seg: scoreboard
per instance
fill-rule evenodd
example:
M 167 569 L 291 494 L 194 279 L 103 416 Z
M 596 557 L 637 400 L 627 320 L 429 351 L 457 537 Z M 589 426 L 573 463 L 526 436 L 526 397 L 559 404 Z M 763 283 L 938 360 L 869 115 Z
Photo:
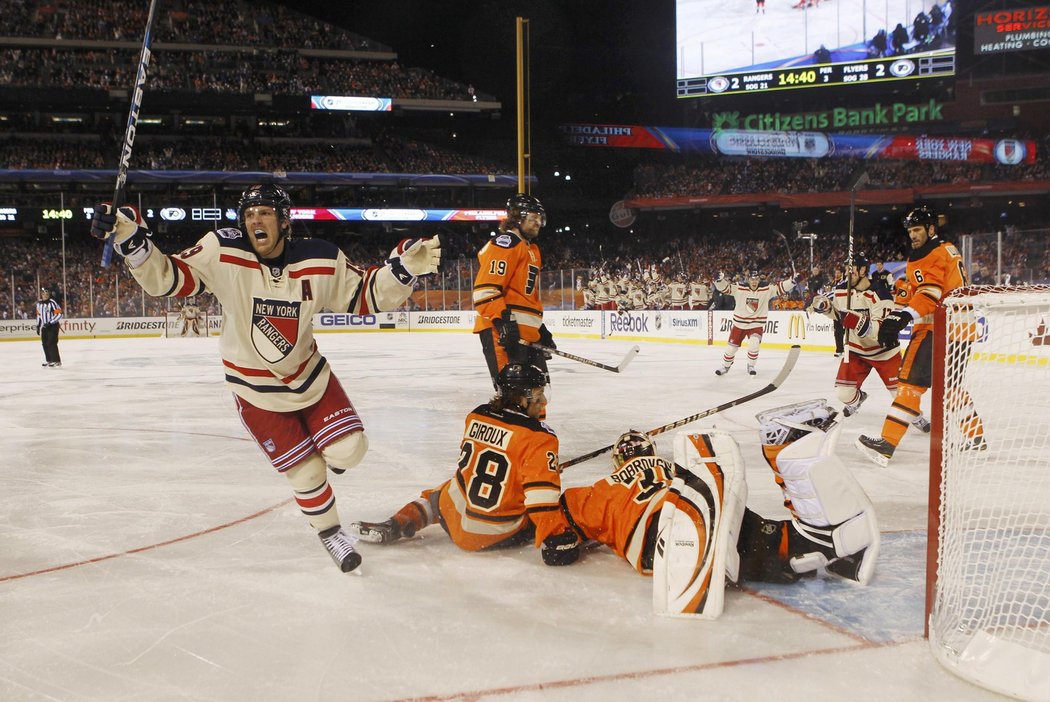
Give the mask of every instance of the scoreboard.
M 955 73 L 955 51 L 951 50 L 941 53 L 879 58 L 825 64 L 754 70 L 692 78 L 677 79 L 677 96 L 681 98 L 763 92 L 815 87 L 845 85 L 914 79 L 948 77 Z

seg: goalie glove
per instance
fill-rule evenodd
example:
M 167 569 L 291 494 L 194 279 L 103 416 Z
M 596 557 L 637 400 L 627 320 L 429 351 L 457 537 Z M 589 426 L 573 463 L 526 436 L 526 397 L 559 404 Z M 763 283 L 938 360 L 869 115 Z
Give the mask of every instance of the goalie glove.
M 387 262 L 392 272 L 399 282 L 405 285 L 411 284 L 416 277 L 437 272 L 441 256 L 440 239 L 435 236 L 428 238 L 402 240 L 392 251 L 391 256 Z
M 136 208 L 130 205 L 123 205 L 114 212 L 112 203 L 101 203 L 95 211 L 91 224 L 91 236 L 104 240 L 113 235 L 114 249 L 124 258 L 130 268 L 136 268 L 146 261 L 153 248 L 149 239 L 152 235 Z
M 576 532 L 570 529 L 560 534 L 550 536 L 545 539 L 541 546 L 541 555 L 545 564 L 552 566 L 559 566 L 570 565 L 578 560 L 580 553 L 580 539 Z
M 898 338 L 901 331 L 912 321 L 913 317 L 911 313 L 905 309 L 898 309 L 889 313 L 881 322 L 878 334 L 878 342 L 883 346 L 890 348 L 898 345 Z

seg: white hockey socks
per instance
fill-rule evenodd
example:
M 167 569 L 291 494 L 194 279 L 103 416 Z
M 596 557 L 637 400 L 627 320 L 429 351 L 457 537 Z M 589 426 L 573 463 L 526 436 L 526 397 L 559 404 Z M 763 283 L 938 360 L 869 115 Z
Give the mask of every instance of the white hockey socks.
M 326 472 L 327 468 L 326 461 L 315 452 L 310 457 L 284 472 L 293 489 L 295 500 L 303 514 L 307 516 L 312 526 L 320 532 L 341 525 L 336 506 L 335 495 L 328 482 Z
M 866 585 L 873 575 L 879 548 L 880 537 L 873 505 L 861 486 L 834 452 L 841 426 L 824 400 L 813 400 L 767 411 L 757 416 L 761 425 L 764 456 L 774 472 L 792 516 L 789 538 L 789 564 L 796 573 L 803 573 L 823 568 Z
M 653 564 L 653 606 L 656 613 L 668 616 L 692 616 L 707 619 L 717 618 L 723 610 L 726 574 L 735 581 L 738 576 L 739 562 L 736 546 L 747 496 L 742 459 L 736 443 L 727 432 L 712 432 L 705 434 L 679 434 L 675 441 L 675 462 L 684 469 L 684 474 L 674 478 L 658 518 L 658 531 Z

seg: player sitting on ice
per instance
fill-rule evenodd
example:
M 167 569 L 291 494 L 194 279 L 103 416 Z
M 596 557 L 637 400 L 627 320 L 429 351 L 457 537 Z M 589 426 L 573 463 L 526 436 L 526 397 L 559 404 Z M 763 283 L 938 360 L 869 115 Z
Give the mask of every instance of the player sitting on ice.
M 456 545 L 468 552 L 519 545 L 532 541 L 540 548 L 543 561 L 549 565 L 569 565 L 579 558 L 580 538 L 570 525 L 560 505 L 561 487 L 558 460 L 558 439 L 548 425 L 538 419 L 547 404 L 545 393 L 546 375 L 540 367 L 509 362 L 498 374 L 498 395 L 467 414 L 457 470 L 452 479 L 435 488 L 424 490 L 419 498 L 401 508 L 395 515 L 383 522 L 353 522 L 349 529 L 365 542 L 384 544 L 412 536 L 422 528 L 439 522 Z
M 743 461 L 734 438 L 722 431 L 677 435 L 673 463 L 659 457 L 649 436 L 633 430 L 622 435 L 613 448 L 614 473 L 590 486 L 566 489 L 563 500 L 575 529 L 588 538 L 609 546 L 643 575 L 654 575 L 654 609 L 663 614 L 695 614 L 714 619 L 722 610 L 724 579 L 791 583 L 824 567 L 834 574 L 867 584 L 872 577 L 879 546 L 879 532 L 870 500 L 834 453 L 839 424 L 824 399 L 769 410 L 759 415 L 766 459 L 772 467 L 793 518 L 786 520 L 767 520 L 746 507 L 747 492 Z
M 817 294 L 811 302 L 810 309 L 840 322 L 846 330 L 845 342 L 850 352 L 841 360 L 835 384 L 838 399 L 844 403 L 843 416 L 849 417 L 856 413 L 869 395 L 861 387 L 871 371 L 875 370 L 892 396 L 896 397 L 898 390 L 898 374 L 901 364 L 901 355 L 896 345 L 886 346 L 878 341 L 879 324 L 895 307 L 893 300 L 880 297 L 873 288 L 868 272 L 870 264 L 864 253 L 856 253 L 851 264 L 846 267 L 849 284 L 841 283 L 836 286 L 832 297 Z M 932 429 L 929 422 L 920 412 L 910 420 L 912 425 L 927 433 Z

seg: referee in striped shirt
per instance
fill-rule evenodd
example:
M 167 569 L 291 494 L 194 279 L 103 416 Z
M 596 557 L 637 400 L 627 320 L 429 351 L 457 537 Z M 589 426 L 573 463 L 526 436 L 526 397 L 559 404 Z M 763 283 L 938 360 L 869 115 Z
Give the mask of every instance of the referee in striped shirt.
M 50 367 L 61 367 L 61 361 L 58 348 L 59 327 L 62 316 L 62 310 L 59 304 L 50 297 L 50 290 L 46 288 L 40 288 L 40 300 L 36 303 L 37 315 L 37 331 L 40 336 L 45 355 L 45 361 L 41 366 Z

